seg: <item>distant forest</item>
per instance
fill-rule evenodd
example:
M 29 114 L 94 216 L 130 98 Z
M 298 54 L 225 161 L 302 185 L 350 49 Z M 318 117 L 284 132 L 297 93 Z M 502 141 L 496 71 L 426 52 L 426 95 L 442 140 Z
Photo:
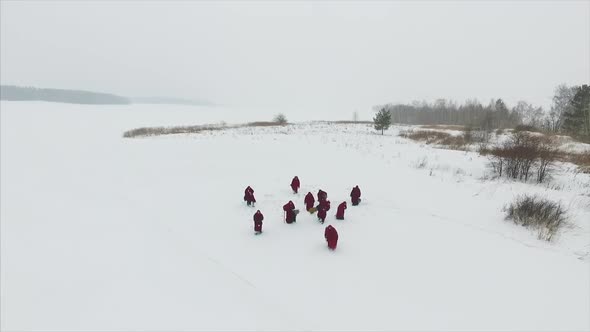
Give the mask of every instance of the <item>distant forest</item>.
M 172 104 L 183 105 L 206 106 L 213 106 L 216 104 L 203 100 L 197 100 L 169 97 L 142 97 L 130 98 L 106 93 L 102 93 L 79 90 L 24 87 L 8 85 L 0 85 L 0 100 L 17 101 L 42 101 L 81 104 Z
M 29 87 L 24 87 L 5 85 L 0 86 L 0 99 L 12 101 L 43 101 L 82 104 L 130 104 L 131 102 L 128 98 L 112 94 L 77 90 L 52 89 Z
M 410 104 L 388 104 L 375 106 L 374 111 L 385 110 L 390 112 L 393 123 L 423 125 L 460 125 L 487 130 L 498 128 L 513 128 L 519 126 L 526 126 L 553 132 L 565 133 L 583 137 L 590 138 L 590 86 L 585 84 L 570 86 L 562 84 L 555 88 L 550 109 L 544 109 L 524 101 L 518 101 L 513 107 L 509 107 L 502 99 L 493 99 L 485 105 L 474 99 L 468 100 L 462 105 L 445 99 L 438 99 L 433 103 L 423 102 L 414 102 Z

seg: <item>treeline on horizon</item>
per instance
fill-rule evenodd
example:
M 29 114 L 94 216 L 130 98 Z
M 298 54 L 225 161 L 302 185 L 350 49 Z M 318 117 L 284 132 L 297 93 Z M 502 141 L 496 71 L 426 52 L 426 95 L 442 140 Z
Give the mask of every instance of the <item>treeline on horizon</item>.
M 511 108 L 501 99 L 493 99 L 485 105 L 472 98 L 461 105 L 445 99 L 438 99 L 432 103 L 416 101 L 410 104 L 392 103 L 375 106 L 375 110 L 385 110 L 390 112 L 392 116 L 392 123 L 419 125 L 458 125 L 487 130 L 502 128 L 515 128 L 519 126 L 525 126 L 536 129 L 558 133 L 563 133 L 590 138 L 590 85 L 570 86 L 563 84 L 556 87 L 550 109 L 544 109 L 521 100 Z
M 83 104 L 130 104 L 131 102 L 129 98 L 107 93 L 102 93 L 79 90 L 74 90 L 28 87 L 24 87 L 8 85 L 2 85 L 0 88 L 0 99 L 11 101 L 42 101 L 68 103 Z

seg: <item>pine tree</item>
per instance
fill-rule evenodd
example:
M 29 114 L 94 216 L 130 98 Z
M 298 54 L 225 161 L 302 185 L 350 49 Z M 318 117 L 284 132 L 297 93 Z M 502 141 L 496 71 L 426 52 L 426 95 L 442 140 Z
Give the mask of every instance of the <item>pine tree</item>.
M 377 130 L 381 130 L 383 135 L 385 129 L 388 129 L 391 124 L 391 113 L 384 108 L 381 108 L 373 120 L 374 120 L 375 129 Z
M 564 115 L 563 128 L 568 132 L 574 134 L 579 134 L 587 136 L 590 136 L 590 86 L 584 85 L 580 87 L 577 87 L 576 92 L 571 102 L 571 106 Z

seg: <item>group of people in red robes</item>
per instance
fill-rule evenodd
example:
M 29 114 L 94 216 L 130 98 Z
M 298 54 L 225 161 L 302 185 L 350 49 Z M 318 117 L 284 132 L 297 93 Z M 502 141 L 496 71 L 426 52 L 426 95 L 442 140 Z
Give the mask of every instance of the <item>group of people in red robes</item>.
M 315 208 L 308 212 L 313 213 L 317 211 L 317 213 L 318 221 L 319 221 L 323 224 L 325 221 L 326 216 L 331 207 L 330 202 L 327 198 L 327 193 L 321 189 L 320 189 L 317 194 L 318 198 L 318 204 Z M 311 192 L 307 194 L 311 195 Z
M 327 213 L 330 209 L 330 201 L 326 192 L 321 189 L 317 192 L 318 201 L 318 205 L 314 207 L 315 199 L 312 193 L 308 192 L 304 199 L 306 210 L 312 214 L 317 212 L 317 217 L 319 222 L 324 223 L 326 218 Z M 332 250 L 336 249 L 338 238 L 338 233 L 332 225 L 328 225 L 325 229 L 324 236 L 328 244 L 328 248 Z M 295 204 L 291 200 L 282 207 L 285 214 L 285 222 L 289 224 L 296 222 L 296 218 L 299 211 L 295 208 Z M 259 209 L 253 216 L 255 234 L 260 234 L 262 231 L 262 222 L 264 217 Z M 244 199 L 248 206 L 253 206 L 256 201 L 254 195 L 254 191 L 249 185 L 245 190 Z M 357 184 L 352 190 L 350 194 L 352 205 L 357 206 L 361 201 L 361 192 Z M 347 208 L 347 203 L 344 201 L 338 205 L 335 217 L 339 220 L 343 220 L 345 211 Z M 297 194 L 301 184 L 299 179 L 296 175 L 292 180 L 290 186 L 294 193 Z

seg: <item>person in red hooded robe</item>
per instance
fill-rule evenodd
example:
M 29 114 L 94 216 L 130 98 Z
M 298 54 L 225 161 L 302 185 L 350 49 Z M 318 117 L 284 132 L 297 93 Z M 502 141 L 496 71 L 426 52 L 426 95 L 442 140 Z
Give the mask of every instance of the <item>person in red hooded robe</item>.
M 338 238 L 338 234 L 336 230 L 332 225 L 328 225 L 325 229 L 325 238 L 327 242 L 328 246 L 329 249 L 334 250 L 336 249 Z
M 254 228 L 255 234 L 260 234 L 262 231 L 262 222 L 264 218 L 263 214 L 262 214 L 259 209 L 254 215 L 253 217 L 254 223 Z
M 296 175 L 292 180 L 291 185 L 290 185 L 294 193 L 298 193 L 298 189 L 300 188 L 300 181 L 298 177 Z
M 311 192 L 307 192 L 309 193 L 305 196 L 304 202 L 306 206 L 306 210 L 311 213 L 315 203 L 315 199 L 312 193 Z
M 318 200 L 320 203 L 327 200 L 327 193 L 324 191 L 320 189 L 317 194 Z
M 326 217 L 327 211 L 331 210 L 330 209 L 330 201 L 326 200 L 319 203 L 317 209 L 318 215 L 318 220 L 322 223 L 324 223 Z
M 245 189 L 244 200 L 246 202 L 248 206 L 254 206 L 254 204 L 256 201 L 254 195 L 254 190 L 249 186 Z
M 296 215 L 297 215 L 299 211 L 295 209 L 295 204 L 291 201 L 290 201 L 284 205 L 283 208 L 286 214 L 285 217 L 285 222 L 290 224 L 296 222 Z
M 361 193 L 360 189 L 357 184 L 352 190 L 350 195 L 352 204 L 353 206 L 357 206 L 360 202 L 361 201 L 360 196 L 361 198 Z
M 347 204 L 346 202 L 342 202 L 337 208 L 336 217 L 336 219 L 341 220 L 345 219 L 344 218 L 344 212 L 347 208 Z

